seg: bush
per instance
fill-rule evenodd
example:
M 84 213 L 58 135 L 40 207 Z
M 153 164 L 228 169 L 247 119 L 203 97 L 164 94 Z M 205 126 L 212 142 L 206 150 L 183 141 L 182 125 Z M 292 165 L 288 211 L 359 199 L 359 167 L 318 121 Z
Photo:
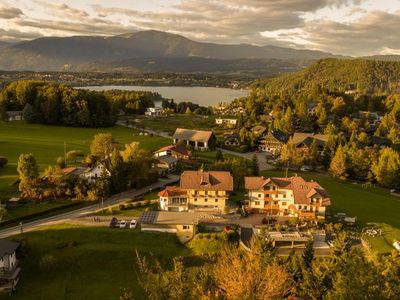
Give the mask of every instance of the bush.
M 120 210 L 125 210 L 126 208 L 124 204 L 120 204 L 119 207 Z
M 55 268 L 56 263 L 54 258 L 53 255 L 49 254 L 47 254 L 43 256 L 39 259 L 39 269 L 43 271 L 49 271 Z
M 0 167 L 1 167 L 5 166 L 8 162 L 8 159 L 6 157 L 2 156 L 0 156 Z

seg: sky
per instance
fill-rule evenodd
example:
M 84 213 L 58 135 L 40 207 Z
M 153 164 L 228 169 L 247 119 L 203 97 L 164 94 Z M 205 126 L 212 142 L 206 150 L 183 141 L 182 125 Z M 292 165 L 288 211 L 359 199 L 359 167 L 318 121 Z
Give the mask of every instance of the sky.
M 159 30 L 181 35 L 197 41 L 230 44 L 245 43 L 259 45 L 273 45 L 301 49 L 310 49 L 345 55 L 360 56 L 382 54 L 400 54 L 400 0 L 107 0 L 0 0 L 0 41 L 15 41 L 26 40 L 47 36 L 100 35 L 105 36 L 123 34 L 143 30 Z

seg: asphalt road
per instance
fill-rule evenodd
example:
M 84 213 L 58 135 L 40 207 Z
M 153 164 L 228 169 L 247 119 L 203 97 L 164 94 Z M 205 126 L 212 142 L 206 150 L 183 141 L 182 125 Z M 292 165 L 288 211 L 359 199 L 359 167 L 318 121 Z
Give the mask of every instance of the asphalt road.
M 28 232 L 36 229 L 41 226 L 45 226 L 55 222 L 60 223 L 70 219 L 78 218 L 84 216 L 88 215 L 97 211 L 102 208 L 102 203 L 96 203 L 96 204 L 57 215 L 23 224 L 23 232 Z M 140 196 L 152 190 L 154 190 L 179 181 L 179 176 L 175 175 L 169 175 L 169 179 L 160 179 L 158 182 L 141 189 L 127 191 L 113 196 L 104 201 L 104 208 L 115 205 L 138 196 Z M 16 226 L 1 230 L 0 231 L 0 238 L 5 238 L 14 235 L 20 234 L 21 230 L 20 226 Z

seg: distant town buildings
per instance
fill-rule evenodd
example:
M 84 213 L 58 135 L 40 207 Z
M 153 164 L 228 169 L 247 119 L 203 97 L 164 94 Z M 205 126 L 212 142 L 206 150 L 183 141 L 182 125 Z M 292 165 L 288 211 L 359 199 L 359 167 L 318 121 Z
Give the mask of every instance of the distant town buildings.
M 149 107 L 145 113 L 146 116 L 157 117 L 162 115 L 162 108 L 156 107 Z
M 221 125 L 228 125 L 235 126 L 237 123 L 237 119 L 220 118 L 216 118 L 215 121 L 216 124 Z

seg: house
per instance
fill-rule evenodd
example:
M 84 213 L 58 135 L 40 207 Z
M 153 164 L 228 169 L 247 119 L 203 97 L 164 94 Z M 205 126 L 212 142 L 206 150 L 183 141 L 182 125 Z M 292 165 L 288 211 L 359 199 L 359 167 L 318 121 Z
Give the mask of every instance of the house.
M 229 194 L 233 189 L 233 178 L 229 172 L 225 171 L 206 171 L 200 170 L 198 171 L 186 171 L 181 174 L 179 187 L 167 187 L 158 194 L 161 209 L 167 211 L 210 211 L 222 213 L 227 205 Z
M 177 128 L 173 136 L 173 140 L 174 144 L 176 144 L 182 141 L 187 145 L 191 145 L 194 149 L 199 150 L 213 150 L 216 145 L 216 138 L 213 132 L 211 131 L 190 130 L 188 129 Z
M 6 119 L 9 121 L 19 121 L 24 120 L 23 113 L 23 111 L 6 111 Z
M 219 125 L 230 125 L 235 126 L 237 123 L 237 119 L 231 119 L 217 118 L 216 120 L 215 118 L 215 123 Z
M 266 132 L 267 128 L 263 126 L 259 125 L 255 125 L 257 126 L 254 126 L 251 130 L 253 134 L 257 136 L 261 136 Z
M 307 110 L 307 114 L 311 116 L 317 115 L 316 114 L 316 109 L 318 105 L 319 104 L 315 101 L 308 101 L 306 102 Z
M 145 113 L 146 116 L 157 117 L 162 115 L 162 108 L 156 107 L 149 107 Z
M 198 213 L 192 212 L 182 212 L 160 211 L 144 211 L 140 218 L 141 231 L 146 232 L 159 232 L 172 233 L 176 234 L 181 241 L 185 242 L 191 239 L 195 235 L 199 217 Z
M 190 159 L 191 156 L 191 152 L 186 149 L 186 147 L 175 145 L 170 145 L 161 148 L 154 152 L 154 157 L 169 156 L 174 157 L 178 159 Z
M 19 243 L 14 242 L 3 239 L 0 239 L 0 290 L 9 292 L 14 291 L 19 280 L 20 267 L 18 267 L 18 262 L 16 252 L 19 246 Z
M 230 134 L 225 136 L 224 143 L 225 146 L 231 146 L 235 147 L 240 146 L 240 136 L 237 134 Z
M 160 156 L 158 157 L 156 163 L 155 161 L 154 167 L 164 170 L 167 173 L 175 171 L 177 166 L 178 160 L 177 158 L 171 156 L 165 155 L 167 156 Z
M 89 168 L 85 167 L 69 167 L 65 168 L 62 170 L 65 175 L 70 176 L 77 176 L 81 178 L 87 182 L 90 183 L 94 180 L 101 177 L 103 175 L 107 176 L 105 177 L 110 177 L 111 175 L 110 171 L 102 164 L 100 163 L 98 164 L 97 164 L 93 167 Z
M 275 129 L 270 131 L 259 140 L 259 150 L 263 151 L 268 152 L 274 155 L 279 154 L 284 144 L 286 144 L 288 140 L 288 136 L 283 132 L 281 130 Z
M 307 133 L 299 132 L 301 133 L 297 132 L 293 134 L 292 141 L 298 150 L 305 155 L 307 155 L 314 141 L 315 140 L 317 144 L 317 151 L 319 155 L 322 155 L 326 143 L 329 137 L 328 135 L 320 134 Z
M 290 216 L 313 219 L 325 217 L 325 212 L 326 208 L 331 202 L 328 194 L 324 188 L 314 181 L 305 181 L 302 177 L 296 176 L 288 178 L 281 178 L 273 177 L 269 178 L 261 177 L 245 177 L 245 187 L 247 195 L 245 202 L 244 209 L 248 212 L 254 212 L 265 213 L 271 215 L 286 216 Z

